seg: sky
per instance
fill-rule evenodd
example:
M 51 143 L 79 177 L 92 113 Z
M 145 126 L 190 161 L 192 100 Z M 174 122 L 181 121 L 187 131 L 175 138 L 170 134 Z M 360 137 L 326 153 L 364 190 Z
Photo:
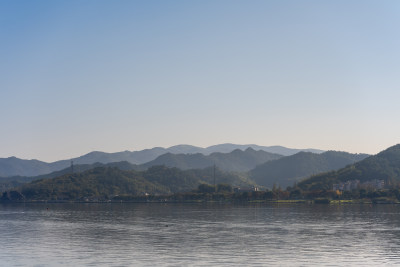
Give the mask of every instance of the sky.
M 278 145 L 294 148 L 312 148 L 374 154 L 400 142 L 400 1 L 339 0 L 335 1 L 237 0 L 167 1 L 108 1 L 96 0 L 74 1 L 46 1 L 0 0 L 0 157 L 14 156 L 26 159 L 37 159 L 50 162 L 79 156 L 95 150 L 108 152 L 133 151 L 159 146 L 164 147 L 180 144 L 189 144 L 204 147 L 222 143 Z

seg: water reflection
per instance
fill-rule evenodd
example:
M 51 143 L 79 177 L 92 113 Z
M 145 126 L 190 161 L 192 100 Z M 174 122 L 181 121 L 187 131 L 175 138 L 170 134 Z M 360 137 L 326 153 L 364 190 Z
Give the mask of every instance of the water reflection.
M 51 204 L 0 205 L 0 227 L 2 235 L 0 257 L 5 266 L 69 266 L 73 265 L 86 266 L 183 266 L 250 265 L 254 266 L 277 265 L 299 266 L 342 265 L 395 265 L 400 263 L 399 253 L 400 243 L 399 213 L 400 205 L 275 205 L 259 204 L 237 205 L 209 204 L 114 204 Z

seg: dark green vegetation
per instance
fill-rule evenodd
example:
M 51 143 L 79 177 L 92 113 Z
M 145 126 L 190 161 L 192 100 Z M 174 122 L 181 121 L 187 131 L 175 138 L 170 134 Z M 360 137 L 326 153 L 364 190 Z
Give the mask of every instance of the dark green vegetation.
M 351 180 L 360 180 L 360 182 L 364 182 L 375 179 L 383 179 L 387 185 L 393 187 L 397 186 L 400 182 L 400 144 L 398 144 L 385 150 L 374 156 L 371 156 L 361 161 L 336 171 L 315 175 L 299 183 L 298 186 L 305 190 L 326 190 L 331 189 L 333 184 L 340 182 L 345 182 Z
M 350 191 L 315 190 L 309 191 L 302 190 L 298 187 L 283 190 L 276 188 L 272 190 L 233 192 L 232 186 L 228 184 L 219 184 L 215 186 L 201 182 L 195 190 L 186 191 L 181 185 L 166 185 L 165 177 L 160 180 L 158 174 L 153 177 L 144 178 L 140 173 L 119 173 L 116 169 L 108 168 L 98 168 L 88 172 L 83 179 L 81 175 L 76 176 L 72 175 L 44 181 L 36 181 L 21 188 L 4 192 L 0 198 L 0 202 L 50 201 L 59 202 L 74 201 L 85 202 L 121 202 L 125 201 L 142 202 L 196 202 L 219 201 L 227 202 L 242 201 L 272 202 L 279 203 L 304 203 L 327 204 L 349 204 L 353 203 L 384 204 L 400 204 L 400 186 L 389 189 L 375 190 L 358 189 Z M 194 186 L 196 182 L 189 177 L 179 177 L 186 180 Z M 168 188 L 178 191 L 172 194 Z M 156 180 L 149 183 L 148 178 Z M 175 175 L 174 169 L 170 172 Z M 145 190 L 154 194 L 149 194 Z
M 154 195 L 167 195 L 180 192 L 186 192 L 191 191 L 204 183 L 213 184 L 214 172 L 213 168 L 201 170 L 193 170 L 183 171 L 176 168 L 169 168 L 161 166 L 156 166 L 148 169 L 147 171 L 121 170 L 116 167 L 99 167 L 80 173 L 66 174 L 56 178 L 36 180 L 30 183 L 21 185 L 13 190 L 22 194 L 25 200 L 81 200 L 86 198 L 91 199 L 100 199 L 104 200 L 113 198 L 117 195 L 141 196 L 149 194 Z M 216 177 L 218 177 L 218 183 L 232 184 L 239 186 L 250 186 L 254 184 L 245 177 L 239 175 L 226 173 L 216 170 Z
M 55 178 L 67 174 L 71 174 L 72 170 L 70 166 L 59 171 L 55 171 L 47 174 L 35 176 L 16 176 L 10 177 L 0 178 L 0 190 L 3 191 L 9 190 L 13 188 L 21 185 L 35 180 Z M 105 164 L 99 163 L 90 164 L 74 165 L 73 169 L 74 173 L 78 173 L 99 167 L 115 167 L 121 170 L 144 170 L 144 168 L 140 166 L 124 161 L 122 162 L 117 162 Z
M 366 158 L 369 155 L 363 154 L 352 154 L 344 152 L 329 151 L 321 154 L 317 154 L 308 152 L 300 152 L 294 155 L 267 162 L 258 166 L 250 172 L 250 176 L 257 184 L 271 188 L 275 185 L 279 185 L 283 188 L 290 186 L 304 178 L 318 173 L 325 172 L 342 168 L 348 165 Z
M 195 154 L 176 154 L 168 153 L 161 156 L 154 160 L 143 165 L 145 167 L 160 165 L 164 165 L 170 167 L 176 167 L 183 170 L 194 169 L 201 169 L 215 165 L 222 170 L 227 171 L 246 172 L 257 166 L 259 164 L 272 160 L 281 158 L 281 155 L 269 153 L 261 150 L 257 151 L 251 148 L 248 148 L 244 151 L 237 149 L 229 153 L 218 153 L 220 152 L 213 153 L 207 156 L 199 153 Z

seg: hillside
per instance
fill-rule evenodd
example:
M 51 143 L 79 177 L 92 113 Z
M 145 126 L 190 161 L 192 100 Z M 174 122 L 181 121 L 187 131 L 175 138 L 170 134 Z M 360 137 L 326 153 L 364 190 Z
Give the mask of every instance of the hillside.
M 176 167 L 183 170 L 194 169 L 200 169 L 212 166 L 215 164 L 219 169 L 226 171 L 246 172 L 253 168 L 259 164 L 272 160 L 281 158 L 283 156 L 263 151 L 256 151 L 252 148 L 248 148 L 244 151 L 237 149 L 229 153 L 213 153 L 207 156 L 199 153 L 195 154 L 175 154 L 169 153 L 162 155 L 156 159 L 143 165 L 143 166 L 148 167 L 159 165 L 164 165 L 170 167 Z
M 86 197 L 107 199 L 115 195 L 143 195 L 144 193 L 157 194 L 168 194 L 180 192 L 187 192 L 196 189 L 201 183 L 213 183 L 213 169 L 182 171 L 176 168 L 169 168 L 161 166 L 157 166 L 151 168 L 146 171 L 126 171 L 113 167 L 98 167 L 81 173 L 67 174 L 56 178 L 36 180 L 28 184 L 25 184 L 15 189 L 23 194 L 27 200 L 78 200 Z M 255 185 L 251 181 L 244 177 L 233 174 L 224 173 L 216 169 L 216 179 L 217 183 L 228 183 L 234 186 L 246 186 Z
M 63 164 L 55 163 L 56 164 L 51 164 L 37 160 L 27 160 L 21 159 L 14 157 L 7 158 L 0 158 L 0 177 L 15 176 L 15 175 L 28 176 L 43 174 L 51 172 L 63 168 Z
M 250 177 L 258 184 L 272 188 L 274 184 L 278 185 L 285 189 L 288 186 L 293 186 L 295 182 L 297 182 L 304 178 L 317 173 L 325 172 L 342 168 L 348 165 L 366 158 L 369 155 L 361 154 L 352 154 L 344 152 L 329 151 L 321 154 L 317 154 L 308 152 L 301 152 L 291 156 L 281 158 L 281 159 L 270 161 L 258 166 L 250 171 Z
M 320 189 L 331 189 L 333 184 L 340 182 L 344 182 L 352 180 L 360 180 L 360 182 L 365 182 L 377 179 L 381 179 L 390 184 L 400 184 L 400 143 L 383 151 L 374 156 L 371 156 L 361 161 L 336 171 L 316 175 L 307 179 L 306 179 L 298 184 L 301 188 L 309 190 Z

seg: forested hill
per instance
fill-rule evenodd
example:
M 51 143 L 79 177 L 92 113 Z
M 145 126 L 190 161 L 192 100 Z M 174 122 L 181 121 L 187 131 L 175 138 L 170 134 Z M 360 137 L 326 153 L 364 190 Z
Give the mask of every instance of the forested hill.
M 201 170 L 196 170 L 182 171 L 176 168 L 169 168 L 161 166 L 152 167 L 145 171 L 127 171 L 121 170 L 115 167 L 98 167 L 81 173 L 67 174 L 56 178 L 36 180 L 30 183 L 21 186 L 15 189 L 23 195 L 26 200 L 76 200 L 84 198 L 99 198 L 106 199 L 116 195 L 141 195 L 146 193 L 153 194 L 168 194 L 180 192 L 187 192 L 195 189 L 202 183 L 213 184 L 213 168 Z M 217 183 L 225 183 L 234 186 L 250 186 L 255 184 L 246 178 L 238 175 L 220 172 L 217 168 L 215 177 Z
M 101 163 L 87 164 L 82 164 L 74 165 L 72 170 L 71 166 L 63 169 L 59 171 L 55 171 L 47 174 L 35 176 L 20 176 L 4 177 L 0 177 L 0 191 L 5 191 L 20 185 L 26 183 L 36 180 L 43 179 L 48 179 L 58 177 L 63 175 L 73 173 L 71 172 L 78 173 L 82 172 L 99 167 L 115 167 L 121 170 L 146 170 L 142 166 L 129 163 L 130 162 L 123 161 L 121 162 L 116 162 L 105 164 Z
M 229 153 L 213 153 L 207 156 L 199 153 L 195 154 L 176 154 L 168 153 L 161 156 L 154 160 L 143 165 L 145 167 L 149 167 L 159 165 L 164 165 L 170 167 L 176 167 L 183 170 L 194 169 L 199 169 L 209 167 L 215 165 L 222 170 L 227 171 L 247 172 L 259 164 L 272 160 L 281 158 L 283 156 L 267 152 L 261 150 L 257 151 L 251 148 L 248 148 L 244 151 L 237 149 Z
M 314 174 L 325 172 L 342 168 L 348 165 L 366 158 L 369 155 L 363 154 L 352 154 L 345 152 L 329 151 L 321 154 L 317 154 L 308 152 L 301 152 L 294 155 L 267 162 L 256 167 L 250 172 L 250 176 L 257 184 L 272 188 L 274 184 L 283 188 L 294 185 L 294 183 L 299 181 L 303 178 L 308 177 Z
M 396 184 L 400 183 L 400 143 L 387 149 L 374 156 L 371 156 L 361 161 L 336 171 L 315 175 L 305 180 L 298 184 L 301 188 L 309 190 L 320 189 L 331 189 L 333 184 L 340 182 L 344 182 L 352 180 L 360 180 L 360 182 L 365 182 L 377 179 L 381 179 L 390 184 Z

